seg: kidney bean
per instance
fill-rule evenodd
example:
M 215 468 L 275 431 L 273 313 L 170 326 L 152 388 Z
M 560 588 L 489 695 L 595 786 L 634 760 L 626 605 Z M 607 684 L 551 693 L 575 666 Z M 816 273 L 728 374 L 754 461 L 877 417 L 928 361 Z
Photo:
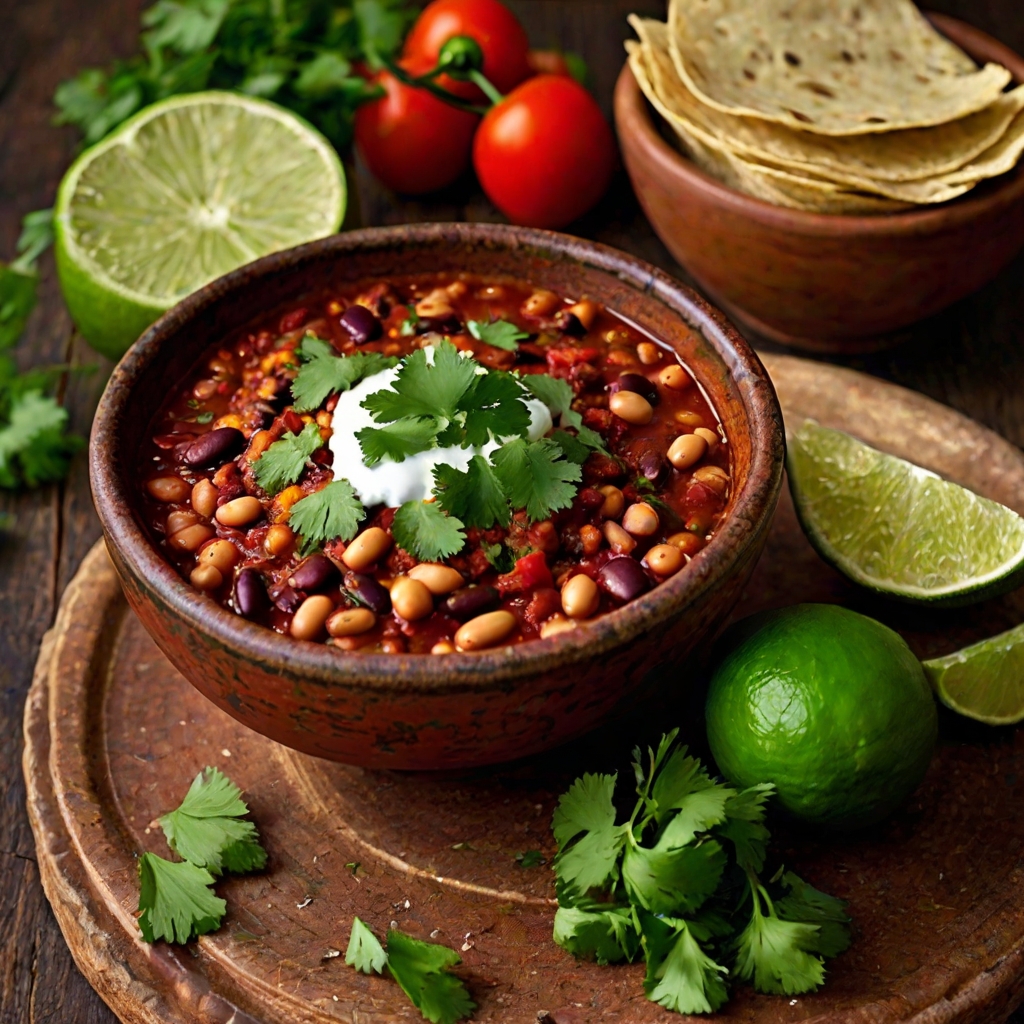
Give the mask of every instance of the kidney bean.
M 262 576 L 257 570 L 250 568 L 245 568 L 238 573 L 235 583 L 234 601 L 239 612 L 245 617 L 250 619 L 257 618 L 266 611 L 269 606 L 269 600 Z
M 652 450 L 647 450 L 642 455 L 639 461 L 639 471 L 656 488 L 660 488 L 667 478 L 669 471 L 669 466 L 666 460 L 659 452 Z
M 202 435 L 191 443 L 184 453 L 183 460 L 189 465 L 195 467 L 210 467 L 216 464 L 225 462 L 242 450 L 246 440 L 243 433 L 235 427 L 220 427 Z
M 354 304 L 344 311 L 340 319 L 341 326 L 345 329 L 356 344 L 361 345 L 379 338 L 382 333 L 382 325 L 379 319 L 366 307 L 358 304 Z
M 462 588 L 451 594 L 443 603 L 443 607 L 448 614 L 460 621 L 465 621 L 497 607 L 500 597 L 498 590 L 492 586 L 483 585 Z
M 627 556 L 610 559 L 598 572 L 598 584 L 615 599 L 624 603 L 632 600 L 650 588 L 651 582 L 638 561 Z
M 290 586 L 302 591 L 310 592 L 320 590 L 336 579 L 339 574 L 335 564 L 322 554 L 314 554 L 301 563 L 288 580 Z
M 382 617 L 390 613 L 392 608 L 390 593 L 385 587 L 372 576 L 351 572 L 347 572 L 344 577 L 344 585 L 354 598 L 372 611 L 377 617 Z
M 284 586 L 273 599 L 274 605 L 281 611 L 286 613 L 294 613 L 302 603 L 303 599 L 296 589 L 289 586 Z
M 555 326 L 564 334 L 574 337 L 582 337 L 586 335 L 587 329 L 575 313 L 571 312 L 570 309 L 563 309 L 555 316 Z
M 635 373 L 625 372 L 609 385 L 608 391 L 613 394 L 622 391 L 629 391 L 643 396 L 652 405 L 657 404 L 659 396 L 657 386 L 645 376 Z

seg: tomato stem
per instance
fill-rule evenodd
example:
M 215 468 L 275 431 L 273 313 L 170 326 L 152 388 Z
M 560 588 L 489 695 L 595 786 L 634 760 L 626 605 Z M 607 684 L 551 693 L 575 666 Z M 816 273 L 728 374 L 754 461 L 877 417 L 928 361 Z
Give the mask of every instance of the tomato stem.
M 473 69 L 466 73 L 466 77 L 480 88 L 492 105 L 497 105 L 505 98 L 490 81 L 485 77 L 481 71 Z
M 390 73 L 401 82 L 412 87 L 424 89 L 445 102 L 461 110 L 481 115 L 486 114 L 490 107 L 469 103 L 436 83 L 433 79 L 446 71 L 440 65 L 423 75 L 413 76 L 391 60 L 385 59 L 384 63 Z

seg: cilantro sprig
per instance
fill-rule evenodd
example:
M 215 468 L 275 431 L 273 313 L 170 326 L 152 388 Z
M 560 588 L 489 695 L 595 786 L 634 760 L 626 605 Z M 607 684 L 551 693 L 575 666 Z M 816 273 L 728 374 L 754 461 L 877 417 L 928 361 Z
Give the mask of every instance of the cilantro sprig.
M 306 423 L 299 435 L 288 431 L 265 450 L 253 465 L 253 472 L 257 483 L 270 496 L 276 495 L 286 487 L 296 483 L 301 476 L 311 455 L 324 444 L 316 422 Z
M 511 322 L 499 319 L 488 322 L 482 321 L 468 320 L 466 326 L 471 336 L 477 340 L 506 351 L 517 351 L 519 342 L 529 337 L 529 334 Z
M 221 925 L 227 904 L 212 891 L 217 877 L 225 871 L 240 873 L 263 869 L 267 859 L 254 824 L 244 818 L 249 812 L 238 787 L 214 767 L 208 767 L 197 775 L 180 806 L 159 819 L 169 847 L 184 859 L 175 863 L 148 851 L 139 857 L 140 892 L 138 921 L 144 939 L 151 943 L 159 939 L 184 944 L 193 937 L 216 930 Z
M 355 536 L 359 523 L 365 516 L 365 510 L 348 480 L 340 479 L 331 482 L 321 489 L 297 501 L 290 509 L 289 526 L 300 536 L 299 555 L 304 556 L 329 541 L 339 539 L 347 542 Z
M 415 939 L 393 928 L 388 931 L 386 951 L 365 923 L 354 917 L 345 962 L 363 973 L 383 974 L 385 967 L 425 1019 L 434 1024 L 451 1024 L 470 1015 L 476 1007 L 462 981 L 449 970 L 461 963 L 461 958 L 452 950 L 442 945 Z
M 766 784 L 739 791 L 710 778 L 701 763 L 675 744 L 677 730 L 664 736 L 644 767 L 639 749 L 633 753 L 638 797 L 629 820 L 618 824 L 614 800 L 616 774 L 583 775 L 558 802 L 552 825 L 559 851 L 554 861 L 559 907 L 555 918 L 554 941 L 573 954 L 607 964 L 644 957 L 648 968 L 644 984 L 648 998 L 673 1011 L 690 1014 L 715 1012 L 728 1000 L 730 981 L 750 981 L 758 991 L 793 995 L 815 990 L 824 980 L 824 959 L 842 952 L 850 942 L 845 903 L 815 889 L 792 873 L 779 871 L 767 884 L 760 879 L 767 855 L 768 831 L 764 824 L 765 806 L 774 789 Z
M 297 412 L 308 412 L 319 407 L 330 394 L 347 391 L 364 379 L 396 365 L 398 359 L 375 352 L 359 353 L 340 357 L 329 343 L 308 334 L 301 343 L 299 354 L 302 364 L 291 386 L 294 407 Z

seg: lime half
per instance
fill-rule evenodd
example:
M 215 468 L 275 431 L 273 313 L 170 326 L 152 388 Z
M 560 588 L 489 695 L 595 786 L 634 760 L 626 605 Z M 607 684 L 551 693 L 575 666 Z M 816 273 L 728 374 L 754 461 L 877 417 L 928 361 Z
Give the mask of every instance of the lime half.
M 301 119 L 274 104 L 226 92 L 203 92 L 174 97 L 146 108 L 76 160 L 60 184 L 55 211 L 57 266 L 63 293 L 74 323 L 95 349 L 116 360 L 147 326 L 182 298 L 221 275 L 266 254 L 334 233 L 342 222 L 346 200 L 345 176 L 337 154 L 326 138 Z
M 1006 632 L 979 642 L 947 656 L 923 662 L 925 672 L 941 702 L 957 713 L 991 725 L 1013 725 L 1024 719 L 1024 623 Z
M 822 557 L 858 584 L 901 600 L 951 605 L 966 604 L 1015 588 L 1024 576 L 1024 520 L 1011 510 L 906 461 L 878 451 L 848 435 L 808 420 L 788 440 L 787 473 L 796 509 L 807 536 Z

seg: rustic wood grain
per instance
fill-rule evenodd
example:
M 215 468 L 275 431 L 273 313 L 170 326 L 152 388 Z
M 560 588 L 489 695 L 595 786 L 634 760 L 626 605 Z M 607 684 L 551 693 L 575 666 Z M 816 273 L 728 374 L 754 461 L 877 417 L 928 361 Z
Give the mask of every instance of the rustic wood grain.
M 98 531 L 91 509 L 83 455 L 76 458 L 69 483 L 20 496 L 0 495 L 0 509 L 16 513 L 17 527 L 0 541 L 0 802 L 0 1023 L 17 1024 L 58 1021 L 62 1024 L 111 1024 L 113 1017 L 76 971 L 39 887 L 20 774 L 20 717 L 39 641 L 53 620 L 57 598 Z M 141 0 L 8 0 L 0 4 L 0 254 L 11 255 L 23 213 L 52 203 L 55 187 L 76 146 L 73 131 L 51 127 L 49 98 L 56 83 L 83 68 L 133 51 Z M 920 390 L 965 412 L 1019 445 L 1024 445 L 1024 394 L 1017 383 L 1024 372 L 1024 255 L 981 292 L 908 332 L 906 343 L 890 352 L 846 363 Z M 595 89 L 607 112 L 620 63 L 625 14 L 634 9 L 661 13 L 659 0 L 514 0 L 536 46 L 558 42 L 582 52 L 590 64 Z M 364 224 L 447 218 L 499 219 L 495 211 L 469 182 L 430 202 L 403 202 L 381 191 L 361 171 L 355 180 Z M 572 230 L 621 247 L 678 273 L 638 211 L 621 176 L 608 200 Z M 43 260 L 44 299 L 19 353 L 25 364 L 62 361 L 99 362 L 80 341 L 73 343 L 49 257 Z M 1024 7 L 1016 0 L 931 0 L 930 7 L 967 20 L 1024 52 Z M 86 431 L 107 366 L 91 377 L 76 377 L 65 385 L 73 423 Z
M 547 1011 L 556 1024 L 611 1015 L 634 1024 L 670 1024 L 674 1017 L 642 997 L 642 966 L 607 968 L 574 961 L 550 942 L 554 890 L 549 869 L 519 867 L 515 853 L 534 848 L 550 860 L 554 851 L 548 822 L 557 796 L 583 769 L 625 768 L 631 743 L 653 727 L 637 714 L 591 737 L 508 767 L 436 775 L 352 768 L 291 751 L 226 718 L 175 672 L 128 609 L 104 550 L 98 544 L 68 589 L 38 665 L 26 716 L 26 779 L 43 883 L 78 964 L 124 1020 L 146 1024 L 253 1020 L 266 1024 L 321 1024 L 355 1017 L 370 1024 L 398 1024 L 412 1012 L 392 982 L 355 974 L 328 951 L 344 948 L 353 914 L 381 933 L 391 921 L 419 938 L 433 937 L 463 951 L 462 975 L 479 1005 L 473 1020 L 505 1024 Z M 950 715 L 924 785 L 894 817 L 866 834 L 838 837 L 773 826 L 773 854 L 814 884 L 849 900 L 857 939 L 849 952 L 830 965 L 828 986 L 793 1002 L 740 989 L 718 1019 L 735 1024 L 996 1024 L 1024 995 L 1024 894 L 1019 856 L 1024 822 L 1013 810 L 1024 775 L 1024 731 L 994 730 L 979 744 Z M 246 793 L 271 858 L 266 872 L 221 883 L 230 908 L 223 927 L 186 950 L 139 942 L 135 917 L 137 851 L 167 852 L 155 818 L 178 800 L 196 770 L 208 762 L 224 768 Z M 1024 511 L 1024 456 L 996 434 L 921 396 L 850 371 L 774 356 L 769 363 L 790 423 L 809 415 L 896 453 L 912 451 L 920 463 Z M 787 494 L 738 615 L 803 599 L 853 604 L 900 628 L 918 654 L 941 653 L 990 633 L 995 622 L 1024 615 L 1024 592 L 986 603 L 983 615 L 905 609 L 859 591 L 818 559 L 800 530 Z M 686 724 L 668 701 L 663 716 Z

